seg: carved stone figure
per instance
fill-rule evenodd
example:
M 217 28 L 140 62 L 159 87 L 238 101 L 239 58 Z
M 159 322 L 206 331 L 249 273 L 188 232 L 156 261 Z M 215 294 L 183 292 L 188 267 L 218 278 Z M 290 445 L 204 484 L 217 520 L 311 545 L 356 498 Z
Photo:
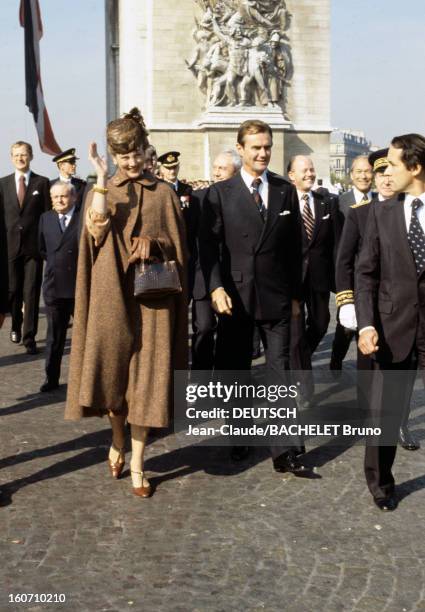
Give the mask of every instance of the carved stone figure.
M 285 0 L 196 0 L 202 11 L 200 19 L 195 21 L 193 36 L 195 42 L 193 54 L 186 64 L 197 79 L 199 88 L 206 98 L 206 106 L 280 106 L 283 111 L 285 106 L 286 88 L 292 75 L 292 66 L 289 40 L 286 32 L 289 28 L 291 16 L 287 10 Z

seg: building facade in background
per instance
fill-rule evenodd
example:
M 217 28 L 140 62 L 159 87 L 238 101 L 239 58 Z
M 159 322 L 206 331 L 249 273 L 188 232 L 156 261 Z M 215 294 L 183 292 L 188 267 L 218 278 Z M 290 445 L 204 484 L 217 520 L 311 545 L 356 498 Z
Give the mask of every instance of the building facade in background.
M 330 164 L 331 174 L 338 181 L 343 179 L 349 175 L 352 162 L 358 155 L 368 155 L 371 150 L 371 142 L 367 140 L 363 132 L 346 129 L 339 129 L 333 131 L 330 136 Z
M 330 93 L 330 0 L 180 0 L 178 5 L 164 0 L 106 0 L 107 117 L 109 121 L 134 106 L 140 106 L 150 132 L 150 137 L 159 154 L 169 150 L 181 151 L 181 176 L 187 179 L 209 178 L 211 161 L 219 151 L 234 146 L 236 130 L 242 121 L 253 118 L 262 119 L 272 126 L 274 133 L 274 147 L 271 169 L 282 174 L 290 155 L 303 154 L 312 156 L 319 176 L 329 177 Z

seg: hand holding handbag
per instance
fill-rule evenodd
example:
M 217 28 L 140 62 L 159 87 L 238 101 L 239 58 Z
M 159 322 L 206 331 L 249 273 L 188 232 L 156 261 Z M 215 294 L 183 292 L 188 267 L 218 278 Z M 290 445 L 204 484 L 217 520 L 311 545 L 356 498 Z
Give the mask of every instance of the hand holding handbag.
M 143 260 L 137 264 L 135 268 L 134 289 L 134 296 L 139 297 L 163 297 L 169 295 L 180 293 L 182 290 L 176 262 L 168 259 L 159 241 L 157 243 L 163 257 L 163 261 L 155 261 Z

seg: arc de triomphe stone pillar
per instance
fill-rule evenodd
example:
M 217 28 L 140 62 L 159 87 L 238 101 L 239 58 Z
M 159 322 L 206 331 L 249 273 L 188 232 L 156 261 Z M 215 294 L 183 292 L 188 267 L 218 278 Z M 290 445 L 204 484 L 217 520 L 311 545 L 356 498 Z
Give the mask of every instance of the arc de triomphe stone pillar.
M 135 106 L 140 106 L 150 132 L 150 138 L 160 154 L 168 150 L 181 151 L 181 176 L 188 179 L 209 178 L 211 161 L 218 152 L 234 146 L 237 127 L 245 119 L 258 118 L 268 122 L 273 127 L 274 141 L 271 169 L 283 174 L 288 157 L 299 152 L 313 156 L 318 176 L 327 177 L 329 172 L 330 94 L 330 0 L 180 0 L 174 4 L 167 0 L 105 0 L 106 13 L 107 107 L 108 121 Z

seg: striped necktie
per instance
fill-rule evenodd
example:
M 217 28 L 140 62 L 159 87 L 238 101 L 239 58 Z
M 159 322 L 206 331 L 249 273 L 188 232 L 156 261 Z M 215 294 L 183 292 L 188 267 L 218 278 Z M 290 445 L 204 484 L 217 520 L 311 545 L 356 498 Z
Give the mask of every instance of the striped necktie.
M 259 189 L 262 183 L 261 178 L 257 178 L 253 180 L 251 185 L 252 189 L 252 195 L 263 222 L 265 221 L 266 212 L 266 208 L 259 192 Z
M 314 229 L 314 220 L 311 209 L 309 201 L 309 194 L 305 193 L 302 197 L 304 203 L 302 216 L 305 229 L 309 242 L 312 237 Z

